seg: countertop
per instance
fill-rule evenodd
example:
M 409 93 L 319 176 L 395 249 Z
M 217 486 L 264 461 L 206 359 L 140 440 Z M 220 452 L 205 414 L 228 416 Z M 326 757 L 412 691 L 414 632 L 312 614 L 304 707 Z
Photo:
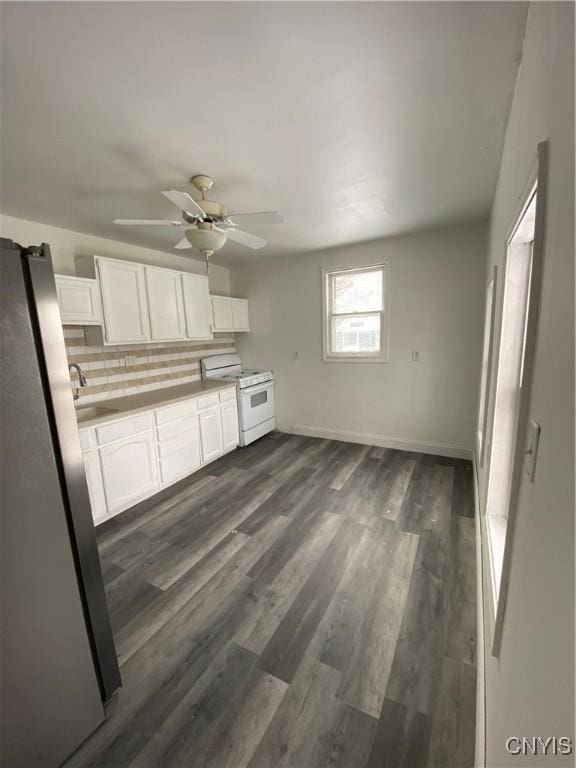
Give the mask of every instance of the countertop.
M 189 399 L 196 396 L 228 389 L 235 388 L 235 384 L 229 382 L 200 380 L 196 382 L 139 393 L 122 397 L 107 399 L 84 406 L 79 406 L 76 410 L 77 421 L 80 428 L 90 427 L 130 415 L 134 413 L 142 412 Z

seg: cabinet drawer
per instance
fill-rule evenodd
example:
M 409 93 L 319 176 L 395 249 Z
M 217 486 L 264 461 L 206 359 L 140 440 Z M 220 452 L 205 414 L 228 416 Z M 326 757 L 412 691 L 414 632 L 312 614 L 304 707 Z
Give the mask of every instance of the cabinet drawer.
M 183 449 L 167 457 L 160 460 L 161 478 L 163 484 L 168 483 L 194 471 L 200 464 L 200 455 L 198 442 L 193 442 Z
M 94 431 L 91 429 L 83 429 L 79 431 L 79 435 L 81 447 L 83 452 L 87 451 L 93 448 L 95 444 L 94 437 Z
M 219 393 L 219 397 L 220 403 L 228 402 L 236 399 L 236 388 L 231 388 Z
M 160 457 L 163 459 L 181 451 L 185 451 L 193 443 L 199 441 L 199 433 L 197 427 L 196 429 L 185 432 L 170 439 L 158 443 L 158 449 Z
M 197 400 L 198 406 L 198 410 L 202 410 L 216 406 L 219 404 L 219 400 L 218 393 L 213 394 L 200 397 Z
M 197 417 L 193 415 L 180 420 L 171 422 L 167 424 L 157 427 L 158 442 L 164 442 L 184 433 L 193 431 L 197 429 Z
M 155 412 L 156 416 L 156 424 L 161 425 L 184 417 L 190 414 L 196 413 L 197 409 L 197 403 L 195 399 L 182 402 L 160 409 Z
M 113 441 L 139 433 L 152 428 L 152 414 L 148 412 L 142 414 L 97 427 L 96 428 L 97 441 L 99 445 L 104 445 Z

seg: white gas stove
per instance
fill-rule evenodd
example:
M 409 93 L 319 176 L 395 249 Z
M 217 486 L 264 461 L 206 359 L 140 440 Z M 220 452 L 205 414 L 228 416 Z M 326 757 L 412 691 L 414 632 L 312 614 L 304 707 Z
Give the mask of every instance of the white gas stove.
M 235 382 L 237 389 L 237 398 L 240 432 L 240 445 L 245 446 L 271 431 L 275 428 L 274 379 L 272 370 L 262 370 L 242 369 L 241 358 L 236 354 L 223 354 L 202 359 L 201 364 L 202 375 L 205 379 Z

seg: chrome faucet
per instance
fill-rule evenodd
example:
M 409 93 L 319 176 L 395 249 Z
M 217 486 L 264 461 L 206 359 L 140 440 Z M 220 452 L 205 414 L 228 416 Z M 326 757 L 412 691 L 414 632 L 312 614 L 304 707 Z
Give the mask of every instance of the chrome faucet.
M 77 363 L 73 362 L 68 365 L 70 372 L 73 368 L 77 371 L 79 382 L 79 386 L 83 387 L 87 386 L 87 382 L 86 377 L 80 366 Z M 74 400 L 79 400 L 79 392 L 78 387 L 75 387 L 73 396 Z

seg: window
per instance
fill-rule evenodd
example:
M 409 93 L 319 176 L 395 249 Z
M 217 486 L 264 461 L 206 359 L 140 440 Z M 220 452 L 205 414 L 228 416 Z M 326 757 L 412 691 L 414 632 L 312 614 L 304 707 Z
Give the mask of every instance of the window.
M 494 322 L 495 292 L 497 269 L 494 265 L 491 279 L 488 285 L 486 299 L 484 328 L 483 351 L 481 370 L 480 397 L 477 432 L 477 458 L 479 467 L 483 465 L 486 428 L 487 408 L 489 393 L 490 376 L 493 344 Z
M 490 558 L 493 601 L 497 605 L 501 580 L 508 519 L 512 493 L 512 478 L 517 451 L 524 448 L 518 444 L 519 408 L 525 382 L 523 374 L 532 272 L 533 250 L 537 193 L 536 188 L 530 194 L 528 203 L 522 212 L 507 244 L 503 288 L 503 302 L 497 370 L 495 380 L 494 409 L 490 446 L 486 508 L 486 518 Z
M 386 277 L 384 264 L 357 269 L 349 269 L 334 271 L 324 271 L 324 359 L 328 361 L 354 360 L 377 361 L 387 361 L 386 292 Z
M 518 210 L 507 238 L 505 256 L 501 271 L 502 304 L 498 342 L 494 349 L 495 371 L 491 397 L 493 409 L 492 420 L 485 430 L 485 450 L 488 478 L 484 508 L 480 520 L 483 543 L 482 554 L 489 598 L 486 605 L 486 619 L 492 635 L 492 655 L 499 656 L 513 548 L 514 526 L 519 504 L 521 485 L 534 479 L 536 450 L 539 426 L 530 420 L 530 397 L 533 362 L 535 356 L 544 239 L 543 234 L 547 145 L 544 141 L 538 145 L 538 155 L 522 205 Z

